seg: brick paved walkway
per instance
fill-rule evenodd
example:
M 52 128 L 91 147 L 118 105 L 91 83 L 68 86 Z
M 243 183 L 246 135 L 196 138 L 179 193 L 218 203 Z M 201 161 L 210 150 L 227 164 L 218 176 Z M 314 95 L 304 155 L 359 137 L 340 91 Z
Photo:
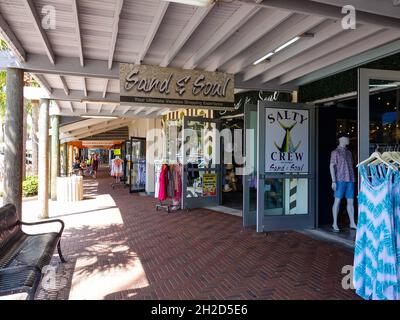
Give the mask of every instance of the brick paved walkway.
M 51 264 L 57 271 L 56 282 L 44 281 L 37 295 L 37 299 L 354 299 L 358 297 L 350 290 L 344 290 L 341 286 L 342 277 L 341 268 L 352 263 L 352 252 L 325 242 L 319 241 L 295 232 L 279 232 L 258 235 L 253 229 L 243 229 L 241 218 L 202 209 L 184 213 L 168 213 L 155 210 L 155 199 L 148 197 L 129 194 L 128 190 L 120 187 L 114 190 L 110 188 L 111 179 L 101 174 L 99 179 L 85 181 L 87 199 L 79 204 L 52 204 L 52 217 L 58 216 L 65 220 L 66 226 L 62 247 L 69 263 L 61 265 L 55 255 Z M 29 213 L 24 213 L 24 217 L 29 217 Z M 33 202 L 28 208 L 34 208 Z

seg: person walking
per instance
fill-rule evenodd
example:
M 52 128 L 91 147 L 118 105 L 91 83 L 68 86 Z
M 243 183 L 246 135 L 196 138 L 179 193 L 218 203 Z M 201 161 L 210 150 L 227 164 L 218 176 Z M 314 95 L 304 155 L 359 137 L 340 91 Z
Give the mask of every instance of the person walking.
M 92 166 L 93 174 L 93 178 L 97 178 L 97 172 L 99 163 L 98 156 L 96 153 L 94 153 L 92 159 Z

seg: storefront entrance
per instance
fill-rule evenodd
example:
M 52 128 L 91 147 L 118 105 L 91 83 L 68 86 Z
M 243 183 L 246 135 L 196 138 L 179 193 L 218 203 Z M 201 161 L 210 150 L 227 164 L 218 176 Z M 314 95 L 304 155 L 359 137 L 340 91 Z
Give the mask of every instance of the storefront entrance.
M 182 203 L 184 209 L 196 208 L 212 206 L 219 206 L 221 197 L 221 171 L 219 151 L 220 144 L 219 133 L 219 121 L 200 117 L 184 117 L 183 124 L 183 131 L 182 162 L 184 165 L 182 186 L 183 184 Z
M 257 168 L 258 172 L 257 191 L 257 232 L 276 230 L 313 228 L 315 224 L 315 203 L 314 199 L 315 191 L 315 148 L 314 107 L 302 104 L 259 101 L 258 106 L 258 120 L 257 141 L 258 155 Z

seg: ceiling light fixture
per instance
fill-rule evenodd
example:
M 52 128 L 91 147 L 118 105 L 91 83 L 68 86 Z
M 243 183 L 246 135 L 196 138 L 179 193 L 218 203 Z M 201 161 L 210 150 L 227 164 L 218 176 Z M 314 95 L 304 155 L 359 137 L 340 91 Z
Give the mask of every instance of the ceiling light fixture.
M 95 115 L 81 115 L 82 118 L 100 119 L 118 119 L 118 117 L 116 116 L 111 116 Z
M 212 5 L 217 0 L 163 0 L 165 1 L 178 3 L 195 6 L 206 7 Z
M 300 38 L 307 37 L 313 37 L 313 34 L 309 33 L 304 33 L 293 38 L 283 44 L 274 50 L 270 52 L 253 62 L 253 65 L 256 65 L 266 60 L 268 60 L 268 58 L 284 49 L 298 41 Z

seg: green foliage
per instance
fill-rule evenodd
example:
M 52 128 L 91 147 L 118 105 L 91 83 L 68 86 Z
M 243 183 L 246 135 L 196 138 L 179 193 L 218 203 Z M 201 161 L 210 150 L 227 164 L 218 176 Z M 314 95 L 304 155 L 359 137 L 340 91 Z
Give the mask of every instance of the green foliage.
M 22 189 L 23 187 L 23 195 L 26 197 L 34 196 L 38 194 L 38 177 L 36 176 L 28 176 L 23 182 Z

